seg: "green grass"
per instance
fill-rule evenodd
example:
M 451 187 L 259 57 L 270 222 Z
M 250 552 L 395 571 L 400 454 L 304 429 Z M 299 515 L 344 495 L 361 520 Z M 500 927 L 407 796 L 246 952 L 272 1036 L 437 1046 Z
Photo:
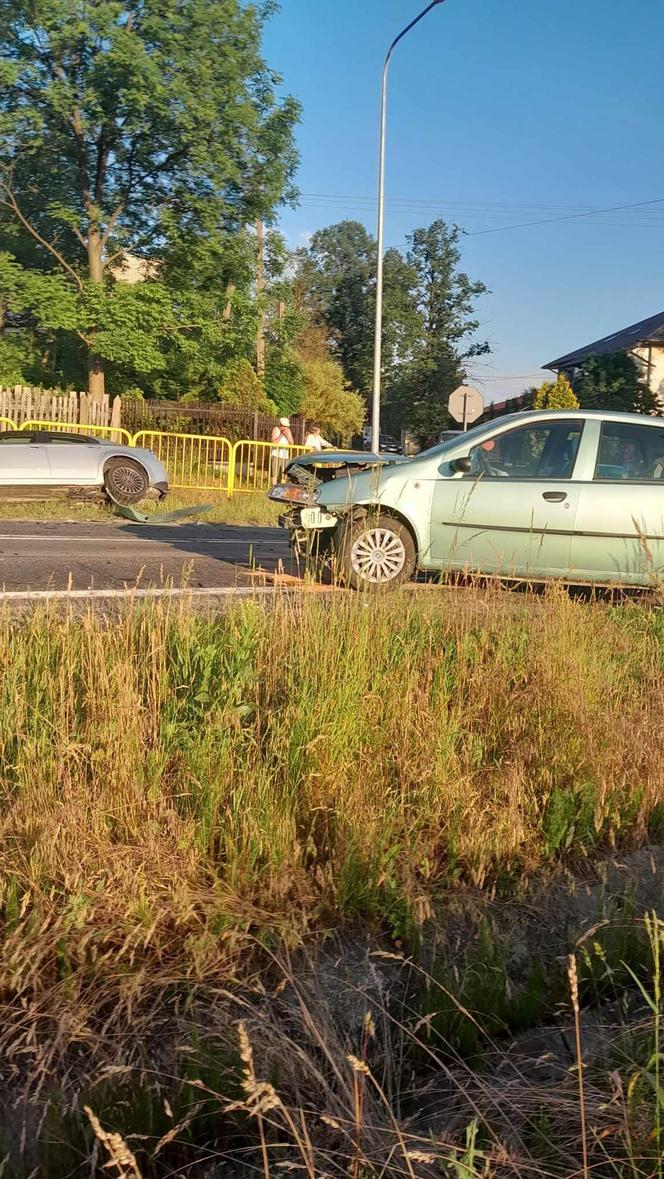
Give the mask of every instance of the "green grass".
M 266 494 L 256 492 L 238 493 L 230 499 L 223 495 L 213 492 L 172 491 L 161 504 L 149 501 L 138 506 L 138 510 L 150 515 L 196 505 L 213 505 L 212 511 L 192 516 L 193 521 L 198 519 L 220 524 L 256 526 L 276 526 L 280 508 L 267 499 Z M 118 518 L 112 507 L 101 499 L 85 501 L 60 498 L 43 501 L 12 503 L 0 498 L 0 520 L 23 520 L 111 522 Z

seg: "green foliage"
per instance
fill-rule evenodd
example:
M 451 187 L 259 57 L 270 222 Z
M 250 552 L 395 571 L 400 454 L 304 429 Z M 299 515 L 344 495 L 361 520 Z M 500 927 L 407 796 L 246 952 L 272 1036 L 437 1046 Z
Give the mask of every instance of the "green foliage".
M 81 9 L 63 0 L 47 0 L 36 9 L 12 2 L 0 9 L 0 35 L 4 54 L 0 72 L 0 248 L 8 250 L 30 276 L 38 276 L 43 286 L 21 291 L 40 326 L 75 332 L 90 354 L 134 372 L 163 372 L 166 367 L 204 368 L 199 352 L 219 340 L 202 329 L 204 306 L 221 314 L 231 285 L 248 293 L 247 250 L 239 231 L 257 217 L 270 218 L 279 202 L 288 197 L 296 160 L 292 131 L 299 109 L 291 98 L 277 99 L 276 78 L 260 56 L 262 24 L 271 7 L 244 6 L 239 0 L 125 0 L 104 0 Z M 145 295 L 121 294 L 117 303 L 107 304 L 108 291 L 89 292 L 87 282 L 101 286 L 119 255 L 128 250 L 142 258 L 158 257 L 164 266 L 160 284 Z M 199 335 L 191 351 L 176 344 L 171 359 L 162 332 L 191 321 L 191 300 Z M 122 346 L 122 322 L 127 323 L 130 302 L 141 319 Z M 192 258 L 201 277 L 194 288 L 191 281 Z M 178 307 L 175 292 L 184 292 Z
M 344 445 L 350 442 L 353 435 L 361 431 L 365 418 L 365 402 L 360 396 L 349 388 L 340 365 L 332 359 L 316 359 L 301 362 L 304 388 L 299 412 L 307 419 L 318 423 L 324 432 L 339 436 Z
M 37 358 L 29 335 L 26 331 L 13 335 L 4 335 L 0 333 L 0 385 L 9 385 L 20 384 L 24 382 L 26 373 L 35 370 Z
M 265 383 L 266 391 L 270 399 L 277 407 L 280 413 L 289 415 L 299 412 L 304 390 L 304 380 L 301 361 L 292 346 L 288 345 L 283 347 L 268 349 L 266 363 Z
M 225 372 L 223 382 L 218 392 L 218 399 L 226 405 L 254 410 L 267 413 L 272 412 L 272 404 L 268 401 L 262 382 L 249 361 L 243 358 L 238 358 L 230 362 Z
M 574 391 L 581 407 L 655 415 L 659 412 L 658 400 L 646 382 L 636 361 L 624 351 L 608 355 L 591 356 L 581 364 L 579 374 L 574 381 Z
M 555 382 L 545 382 L 534 391 L 533 408 L 537 410 L 549 409 L 554 410 L 579 408 L 579 402 L 568 379 L 563 373 L 559 373 Z
M 80 385 L 85 369 L 75 343 L 77 338 L 94 345 L 95 352 L 106 364 L 111 392 L 137 385 L 150 396 L 177 395 L 184 389 L 194 390 L 198 399 L 213 398 L 234 355 L 250 354 L 255 334 L 255 315 L 246 298 L 238 295 L 234 298 L 232 319 L 225 320 L 212 295 L 195 289 L 177 290 L 160 280 L 129 283 L 107 279 L 102 283 L 82 282 L 78 289 L 61 274 L 35 272 L 19 265 L 9 253 L 0 254 L 0 286 L 5 292 L 6 311 L 21 314 L 38 324 L 44 348 L 51 354 L 53 383 Z M 19 355 L 27 353 L 29 332 L 22 332 Z
M 43 329 L 75 330 L 78 319 L 77 292 L 62 274 L 54 273 L 44 273 L 26 268 L 19 263 L 14 255 L 4 251 L 0 253 L 0 282 L 5 312 L 26 313 L 33 317 Z

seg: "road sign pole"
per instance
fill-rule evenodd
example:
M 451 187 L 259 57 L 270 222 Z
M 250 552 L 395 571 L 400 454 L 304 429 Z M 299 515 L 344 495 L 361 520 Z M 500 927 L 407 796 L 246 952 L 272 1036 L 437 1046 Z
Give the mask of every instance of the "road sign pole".
M 484 398 L 480 391 L 473 387 L 461 385 L 448 397 L 448 411 L 453 419 L 462 424 L 463 433 L 467 431 L 470 425 L 477 421 L 484 411 Z

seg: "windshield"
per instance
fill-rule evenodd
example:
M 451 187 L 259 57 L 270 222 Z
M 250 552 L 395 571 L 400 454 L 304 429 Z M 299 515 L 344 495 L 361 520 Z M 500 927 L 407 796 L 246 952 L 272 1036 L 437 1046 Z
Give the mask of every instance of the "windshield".
M 443 453 L 458 447 L 461 443 L 469 441 L 471 445 L 473 440 L 491 433 L 505 421 L 515 421 L 523 415 L 517 414 L 502 415 L 480 425 L 473 427 L 465 432 L 460 432 L 456 436 L 425 450 L 421 451 L 415 456 L 418 460 L 423 457 L 432 456 L 438 453 Z

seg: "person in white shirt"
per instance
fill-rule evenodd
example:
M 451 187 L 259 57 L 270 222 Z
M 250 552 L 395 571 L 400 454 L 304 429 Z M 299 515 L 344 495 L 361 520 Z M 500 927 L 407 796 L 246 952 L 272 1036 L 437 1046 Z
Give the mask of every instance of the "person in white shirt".
M 294 446 L 294 441 L 290 426 L 289 417 L 281 417 L 277 426 L 272 430 L 271 439 L 272 444 L 271 455 L 272 477 L 278 480 L 290 455 L 290 447 Z
M 324 449 L 334 449 L 333 445 L 329 442 L 321 435 L 320 426 L 316 424 L 312 424 L 305 440 L 305 446 L 312 450 L 320 451 Z

